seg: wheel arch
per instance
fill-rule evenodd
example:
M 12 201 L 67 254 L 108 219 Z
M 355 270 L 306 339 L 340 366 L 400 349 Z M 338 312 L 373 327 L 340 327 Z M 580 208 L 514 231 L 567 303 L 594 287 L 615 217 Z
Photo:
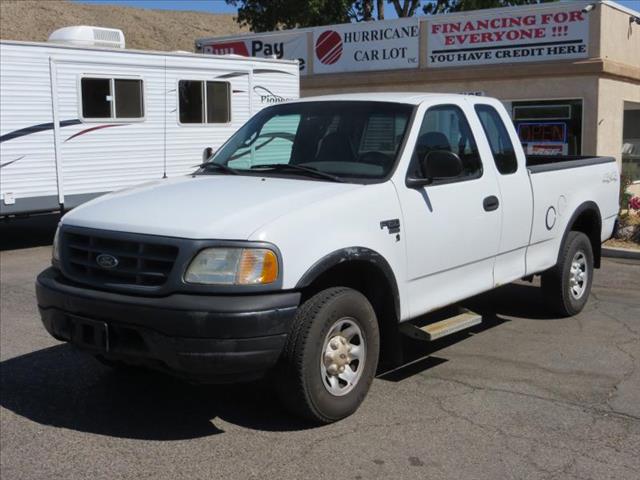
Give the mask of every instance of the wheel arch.
M 365 295 L 375 310 L 380 331 L 381 349 L 381 363 L 390 364 L 397 363 L 400 354 L 399 343 L 399 323 L 401 310 L 399 290 L 395 275 L 388 261 L 379 253 L 366 247 L 353 246 L 337 250 L 326 255 L 313 264 L 303 275 L 294 287 L 303 293 L 303 301 L 323 289 L 338 286 L 353 288 Z
M 592 201 L 587 201 L 578 206 L 572 215 L 565 229 L 560 246 L 556 263 L 558 262 L 560 253 L 567 239 L 569 232 L 576 231 L 584 233 L 589 239 L 592 247 L 594 258 L 594 267 L 599 269 L 601 261 L 601 245 L 602 217 L 598 205 Z
M 382 255 L 375 251 L 366 247 L 348 247 L 331 252 L 326 255 L 313 264 L 302 276 L 296 285 L 296 289 L 304 289 L 309 287 L 316 281 L 336 267 L 347 264 L 355 266 L 360 265 L 367 265 L 379 271 L 384 276 L 392 294 L 393 300 L 393 309 L 395 314 L 398 319 L 400 318 L 400 299 L 398 286 L 393 270 L 388 262 Z

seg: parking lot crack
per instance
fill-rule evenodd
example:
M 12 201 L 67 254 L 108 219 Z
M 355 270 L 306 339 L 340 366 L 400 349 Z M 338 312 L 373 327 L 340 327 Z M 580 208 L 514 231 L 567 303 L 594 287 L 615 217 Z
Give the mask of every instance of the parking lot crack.
M 574 402 L 546 397 L 530 393 L 521 392 L 513 390 L 499 388 L 472 384 L 461 380 L 435 376 L 431 376 L 434 378 L 446 382 L 454 383 L 465 386 L 475 391 L 481 390 L 485 391 L 509 394 L 526 397 L 562 406 L 566 406 L 576 408 L 596 414 L 601 415 L 614 415 L 623 419 L 640 421 L 640 417 L 609 409 L 604 409 L 596 408 L 586 405 Z
M 495 425 L 481 423 L 462 413 L 456 411 L 455 409 L 446 407 L 444 403 L 444 399 L 435 399 L 437 407 L 452 417 L 463 421 L 481 430 L 497 434 L 507 439 L 514 439 L 521 440 L 549 448 L 556 449 L 568 452 L 607 466 L 614 465 L 621 466 L 631 471 L 636 471 L 633 466 L 610 463 L 606 461 L 588 454 L 583 451 L 570 447 L 564 444 L 560 444 L 539 438 L 511 433 Z M 549 476 L 553 476 L 564 471 L 564 468 L 571 469 L 571 462 L 560 469 L 548 470 L 538 464 L 526 453 L 512 447 L 508 441 L 504 444 L 504 448 L 522 459 L 539 472 Z M 452 380 L 452 382 L 461 384 L 467 386 L 473 390 L 469 394 L 485 390 L 503 393 L 509 393 L 517 395 L 522 395 L 545 401 L 553 401 L 553 400 L 533 395 L 523 394 L 506 390 L 480 387 L 469 383 Z M 591 413 L 602 413 L 598 411 L 586 408 Z M 576 407 L 576 405 L 569 404 L 569 406 Z M 613 412 L 606 412 L 610 415 Z M 622 417 L 629 417 L 623 414 Z

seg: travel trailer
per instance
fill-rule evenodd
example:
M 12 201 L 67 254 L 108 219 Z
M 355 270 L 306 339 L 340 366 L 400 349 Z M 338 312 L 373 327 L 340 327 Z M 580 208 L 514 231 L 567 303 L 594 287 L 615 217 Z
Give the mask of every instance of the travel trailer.
M 231 55 L 205 55 L 182 52 L 139 51 L 125 49 L 124 35 L 120 30 L 81 26 L 56 30 L 45 44 L 0 40 L 0 217 L 69 209 L 101 194 L 152 180 L 188 174 L 234 132 L 262 107 L 299 97 L 299 72 L 297 62 L 271 59 L 247 58 Z

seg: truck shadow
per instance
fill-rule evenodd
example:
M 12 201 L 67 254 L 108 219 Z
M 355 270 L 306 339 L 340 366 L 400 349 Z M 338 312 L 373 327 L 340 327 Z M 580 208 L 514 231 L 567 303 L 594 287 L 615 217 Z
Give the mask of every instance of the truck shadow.
M 468 329 L 431 342 L 417 340 L 407 337 L 402 337 L 402 347 L 403 361 L 400 366 L 384 371 L 378 371 L 377 378 L 384 381 L 399 382 L 417 374 L 424 372 L 448 361 L 447 359 L 436 356 L 435 353 L 479 333 L 493 328 L 509 321 L 494 314 L 484 314 L 482 323 L 478 325 Z
M 496 289 L 469 299 L 463 302 L 463 306 L 486 317 L 497 316 L 504 316 L 537 320 L 563 320 L 553 310 L 538 283 L 517 282 L 505 285 Z
M 300 430 L 313 427 L 288 415 L 279 406 L 274 393 L 263 383 L 228 385 L 195 385 L 154 372 L 146 371 L 131 373 L 117 372 L 101 365 L 91 357 L 67 344 L 62 344 L 0 362 L 0 403 L 4 408 L 40 424 L 122 438 L 154 440 L 178 440 L 204 437 L 223 433 L 223 427 L 216 426 L 225 422 L 257 430 L 276 431 Z
M 471 298 L 462 303 L 461 306 L 482 315 L 483 319 L 482 324 L 432 342 L 425 342 L 408 338 L 402 338 L 403 363 L 398 367 L 380 372 L 376 378 L 387 381 L 398 382 L 449 361 L 435 355 L 439 351 L 482 332 L 496 327 L 511 320 L 505 317 L 523 318 L 534 320 L 552 320 L 559 319 L 553 312 L 543 294 L 539 284 L 532 284 L 521 282 L 507 285 Z M 415 323 L 421 324 L 418 318 Z
M 223 433 L 225 422 L 254 430 L 271 431 L 296 431 L 315 427 L 295 418 L 282 409 L 267 381 L 249 384 L 208 386 L 191 384 L 152 372 L 125 374 L 113 371 L 65 343 L 6 360 L 0 363 L 0 406 L 40 424 L 122 438 L 157 440 L 176 440 L 205 437 Z M 483 324 L 428 344 L 405 338 L 403 347 L 405 362 L 398 368 L 380 374 L 378 378 L 385 381 L 399 382 L 448 361 L 433 354 L 456 343 L 508 321 L 503 315 L 533 318 L 553 318 L 537 310 L 539 299 L 536 287 L 515 285 L 474 298 L 466 305 L 483 314 Z

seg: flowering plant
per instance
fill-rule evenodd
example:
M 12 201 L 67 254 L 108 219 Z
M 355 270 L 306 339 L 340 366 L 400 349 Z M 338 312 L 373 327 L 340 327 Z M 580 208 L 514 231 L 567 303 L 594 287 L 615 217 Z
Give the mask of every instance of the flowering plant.
M 629 201 L 629 208 L 633 210 L 640 211 L 640 197 L 638 196 L 633 196 Z

